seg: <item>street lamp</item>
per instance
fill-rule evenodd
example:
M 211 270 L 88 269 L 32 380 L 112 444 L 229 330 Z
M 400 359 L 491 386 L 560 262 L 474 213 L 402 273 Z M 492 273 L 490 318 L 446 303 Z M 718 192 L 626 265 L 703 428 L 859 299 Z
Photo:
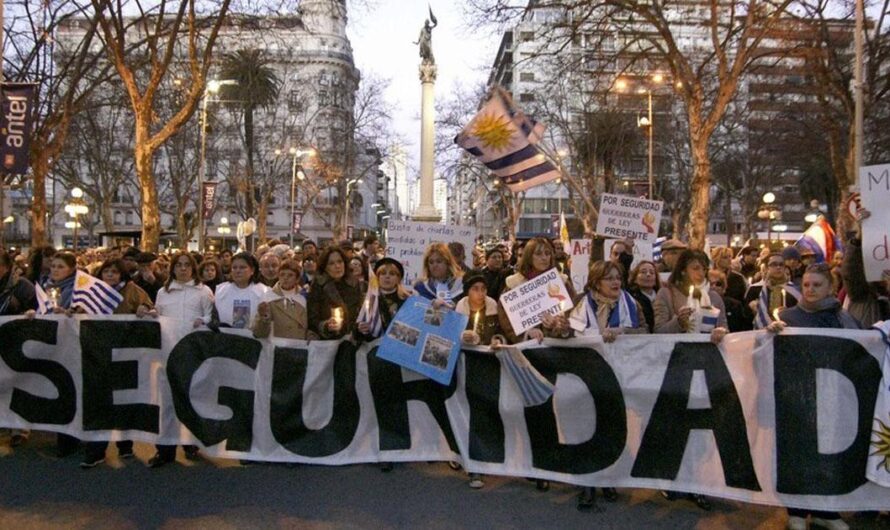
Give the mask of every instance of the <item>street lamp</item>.
M 294 234 L 296 230 L 295 219 L 296 189 L 296 184 L 297 180 L 305 180 L 305 173 L 298 164 L 298 158 L 305 156 L 313 156 L 315 152 L 314 148 L 304 149 L 293 147 L 288 150 L 292 157 L 292 172 L 291 195 L 291 214 L 290 237 L 290 247 L 294 247 Z M 275 152 L 280 154 L 280 151 Z
M 345 208 L 343 234 L 344 232 L 344 237 L 348 229 L 349 219 L 350 187 L 356 184 L 364 183 L 362 178 L 350 179 L 352 180 L 347 181 L 346 188 Z
M 83 191 L 78 187 L 74 187 L 70 192 L 72 199 L 64 208 L 65 212 L 69 214 L 74 220 L 65 224 L 66 228 L 73 228 L 73 251 L 76 252 L 78 244 L 78 235 L 77 231 L 80 226 L 79 220 L 79 216 L 86 215 L 90 210 L 83 200 Z
M 648 145 L 648 184 L 649 190 L 648 197 L 651 201 L 654 197 L 654 125 L 653 104 L 652 95 L 654 86 L 661 85 L 664 81 L 664 76 L 659 73 L 653 73 L 649 78 L 649 82 L 637 90 L 637 93 L 647 95 L 648 109 L 647 115 L 642 117 L 638 117 L 637 122 L 638 127 L 647 129 Z M 623 92 L 628 88 L 628 84 L 626 80 L 622 79 L 618 79 L 615 84 L 616 89 Z
M 781 212 L 779 207 L 774 204 L 776 200 L 775 194 L 771 192 L 768 192 L 763 195 L 762 200 L 763 203 L 758 211 L 758 217 L 765 220 L 767 225 L 767 245 L 771 246 L 772 221 L 781 218 Z
M 204 207 L 204 191 L 203 187 L 205 175 L 206 151 L 207 121 L 207 108 L 209 95 L 218 93 L 222 86 L 236 85 L 239 83 L 235 80 L 228 79 L 226 80 L 212 80 L 208 81 L 204 91 L 202 99 L 201 126 L 200 134 L 201 140 L 198 176 L 198 184 L 199 202 L 198 206 L 199 226 L 198 243 L 199 251 L 203 252 L 204 248 L 205 230 Z

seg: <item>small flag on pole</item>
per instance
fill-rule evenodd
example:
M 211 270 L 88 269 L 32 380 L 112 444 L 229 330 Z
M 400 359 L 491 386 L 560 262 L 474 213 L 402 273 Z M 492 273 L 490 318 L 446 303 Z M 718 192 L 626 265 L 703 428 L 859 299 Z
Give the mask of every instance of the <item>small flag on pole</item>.
M 497 349 L 495 354 L 510 375 L 523 400 L 524 405 L 529 407 L 544 404 L 553 394 L 556 387 L 551 383 L 532 366 L 519 349 L 511 347 Z
M 370 336 L 379 337 L 382 332 L 382 324 L 379 312 L 379 283 L 373 268 L 369 266 L 369 277 L 367 293 L 360 312 L 357 319 L 357 323 L 367 323 L 370 327 Z
M 543 125 L 527 117 L 513 105 L 512 98 L 502 89 L 498 87 L 472 120 L 457 136 L 454 142 L 476 157 L 512 191 L 516 193 L 561 177 L 557 168 L 536 145 L 540 141 L 544 129 Z
M 123 296 L 108 284 L 81 271 L 77 271 L 73 288 L 71 306 L 73 308 L 81 308 L 88 314 L 96 315 L 101 314 L 112 314 L 117 307 L 123 300 Z
M 35 282 L 34 286 L 37 303 L 36 313 L 42 315 L 51 313 L 54 305 L 54 302 L 46 293 L 39 283 Z

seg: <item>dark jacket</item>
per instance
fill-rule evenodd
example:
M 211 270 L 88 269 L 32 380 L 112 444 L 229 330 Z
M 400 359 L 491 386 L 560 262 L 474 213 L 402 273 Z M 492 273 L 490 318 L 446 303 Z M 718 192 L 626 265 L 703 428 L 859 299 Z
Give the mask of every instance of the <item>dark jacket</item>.
M 871 327 L 874 323 L 890 318 L 890 301 L 887 294 L 880 282 L 870 283 L 866 280 L 860 240 L 851 237 L 848 242 L 844 255 L 841 271 L 848 302 L 848 312 L 865 327 Z
M 323 339 L 336 339 L 350 334 L 354 331 L 357 317 L 360 311 L 364 296 L 356 282 L 345 277 L 339 281 L 330 280 L 326 275 L 317 275 L 313 281 L 307 297 L 308 326 L 310 330 L 316 332 Z M 332 333 L 325 329 L 324 323 L 332 317 L 332 308 L 340 308 L 343 319 L 343 325 L 338 333 Z
M 381 321 L 381 336 L 385 333 L 397 313 L 407 299 L 400 296 L 397 290 L 391 293 L 381 294 L 378 303 L 378 309 Z M 357 340 L 366 341 L 371 341 L 380 337 L 372 334 L 363 334 L 356 329 L 355 336 Z
M 18 277 L 11 270 L 7 275 L 0 279 L 0 316 L 16 315 L 23 314 L 25 311 L 37 308 L 37 303 L 34 285 L 25 278 Z
M 829 328 L 860 329 L 860 323 L 846 311 L 841 308 L 840 302 L 834 299 L 830 306 L 824 309 L 816 311 L 811 311 L 806 309 L 800 304 L 792 308 L 786 309 L 780 312 L 780 319 L 789 326 L 794 327 Z
M 646 294 L 641 291 L 636 285 L 627 290 L 637 302 L 644 315 L 647 327 L 649 333 L 654 333 L 655 318 L 654 315 L 653 303 Z

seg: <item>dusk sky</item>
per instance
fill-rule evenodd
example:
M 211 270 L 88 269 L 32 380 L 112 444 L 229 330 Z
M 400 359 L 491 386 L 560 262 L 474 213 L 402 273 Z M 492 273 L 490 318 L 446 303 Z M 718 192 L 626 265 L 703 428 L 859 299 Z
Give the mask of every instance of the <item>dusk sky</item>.
M 418 76 L 419 56 L 418 47 L 414 44 L 428 15 L 427 3 L 420 0 L 375 0 L 377 6 L 369 15 L 364 9 L 350 11 L 348 30 L 357 66 L 365 76 L 369 73 L 392 80 L 387 99 L 395 107 L 394 124 L 397 132 L 406 139 L 406 147 L 414 168 L 419 164 L 420 107 L 421 87 Z M 439 69 L 436 84 L 436 101 L 440 102 L 445 99 L 458 83 L 465 86 L 472 86 L 486 79 L 501 36 L 493 31 L 484 33 L 468 31 L 464 19 L 463 8 L 451 0 L 431 0 L 430 4 L 439 24 L 433 31 L 433 52 Z

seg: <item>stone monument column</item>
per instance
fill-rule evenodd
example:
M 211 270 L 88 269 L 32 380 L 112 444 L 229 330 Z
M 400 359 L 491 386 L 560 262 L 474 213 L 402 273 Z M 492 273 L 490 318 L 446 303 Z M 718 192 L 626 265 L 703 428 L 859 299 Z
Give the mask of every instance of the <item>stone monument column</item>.
M 434 85 L 437 74 L 437 67 L 433 61 L 425 58 L 419 68 L 422 89 L 421 130 L 420 203 L 413 213 L 412 218 L 417 221 L 425 221 L 436 222 L 440 221 L 441 217 L 434 204 Z

